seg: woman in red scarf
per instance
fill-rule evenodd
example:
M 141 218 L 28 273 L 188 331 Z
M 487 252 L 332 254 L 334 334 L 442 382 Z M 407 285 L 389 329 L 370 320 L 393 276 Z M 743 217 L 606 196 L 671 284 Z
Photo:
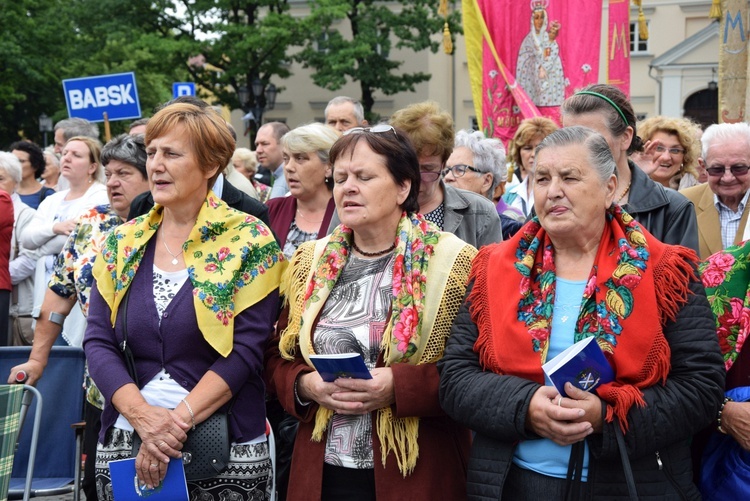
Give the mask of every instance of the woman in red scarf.
M 550 134 L 537 149 L 532 180 L 537 217 L 522 228 L 511 240 L 484 248 L 473 262 L 469 294 L 455 321 L 443 361 L 439 362 L 442 407 L 455 419 L 476 432 L 467 481 L 469 499 L 552 499 L 611 498 L 619 496 L 691 499 L 700 497 L 691 479 L 689 437 L 714 419 L 722 398 L 722 363 L 704 290 L 694 274 L 694 251 L 661 243 L 612 201 L 618 188 L 614 161 L 605 138 L 585 127 L 569 127 Z M 566 383 L 564 396 L 545 380 L 541 366 L 575 342 L 593 336 L 613 369 L 615 379 L 587 393 Z

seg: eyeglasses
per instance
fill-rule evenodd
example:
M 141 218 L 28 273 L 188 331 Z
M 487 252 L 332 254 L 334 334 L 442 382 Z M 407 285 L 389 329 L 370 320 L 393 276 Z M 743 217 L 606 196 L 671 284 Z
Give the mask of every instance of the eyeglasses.
M 681 148 L 676 147 L 668 148 L 662 145 L 659 145 L 655 147 L 655 152 L 658 154 L 662 154 L 667 151 L 668 151 L 670 155 L 675 155 L 673 156 L 684 154 L 685 150 Z
M 420 176 L 422 181 L 425 182 L 430 183 L 436 181 L 441 175 L 441 171 L 424 171 L 420 170 Z
M 724 166 L 713 166 L 706 168 L 706 171 L 709 176 L 715 177 L 719 177 L 724 175 L 727 170 L 729 170 L 733 176 L 742 176 L 748 173 L 750 166 L 744 165 L 738 164 L 740 165 Z
M 457 164 L 450 167 L 445 168 L 442 172 L 443 178 L 450 172 L 452 172 L 454 177 L 457 178 L 464 176 L 467 170 L 478 173 L 483 173 L 480 170 L 472 166 L 467 165 L 463 164 Z
M 371 127 L 355 127 L 344 131 L 342 135 L 346 135 L 360 133 L 365 133 L 369 132 L 374 133 L 386 133 L 391 131 L 397 136 L 396 132 L 394 127 L 388 124 L 378 124 Z

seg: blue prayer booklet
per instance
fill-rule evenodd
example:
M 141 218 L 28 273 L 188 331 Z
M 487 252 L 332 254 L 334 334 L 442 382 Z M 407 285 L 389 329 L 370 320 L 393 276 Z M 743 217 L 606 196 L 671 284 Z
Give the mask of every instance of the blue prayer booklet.
M 328 382 L 332 382 L 339 378 L 373 379 L 361 355 L 357 353 L 343 353 L 339 354 L 315 354 L 308 356 L 324 381 Z
M 569 382 L 588 393 L 601 384 L 609 383 L 614 380 L 614 373 L 597 342 L 595 337 L 588 337 L 574 344 L 542 366 L 544 372 L 561 395 L 567 396 L 564 390 L 565 383 Z
M 175 459 L 170 460 L 165 477 L 161 484 L 153 489 L 141 488 L 135 470 L 135 457 L 121 460 L 114 460 L 109 463 L 113 493 L 115 501 L 142 501 L 146 499 L 150 501 L 188 501 L 189 499 L 184 468 L 182 461 Z

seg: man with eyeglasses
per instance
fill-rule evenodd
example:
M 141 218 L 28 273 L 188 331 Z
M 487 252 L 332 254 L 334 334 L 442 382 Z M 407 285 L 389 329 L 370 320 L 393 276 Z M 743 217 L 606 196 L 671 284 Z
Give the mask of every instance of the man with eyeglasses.
M 750 125 L 744 123 L 718 124 L 709 126 L 701 137 L 702 151 L 699 161 L 708 174 L 708 183 L 685 189 L 680 192 L 693 202 L 697 218 L 699 237 L 700 256 L 703 260 L 715 253 L 742 241 L 746 230 L 748 215 L 747 204 L 750 185 Z
M 421 175 L 418 200 L 421 213 L 444 231 L 452 233 L 477 248 L 490 243 L 502 241 L 501 223 L 494 204 L 484 196 L 443 183 L 442 173 L 454 147 L 454 127 L 452 117 L 434 102 L 427 101 L 411 105 L 396 112 L 391 119 L 391 125 L 404 131 L 412 141 L 418 153 Z

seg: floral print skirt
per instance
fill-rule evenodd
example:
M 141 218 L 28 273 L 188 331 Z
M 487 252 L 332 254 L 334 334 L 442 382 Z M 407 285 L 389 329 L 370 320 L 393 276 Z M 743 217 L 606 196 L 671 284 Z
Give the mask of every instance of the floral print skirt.
M 268 441 L 252 444 L 233 444 L 230 449 L 230 457 L 227 469 L 221 474 L 211 479 L 186 483 L 191 501 L 263 501 L 271 499 L 271 481 L 272 469 Z M 95 468 L 97 493 L 100 501 L 114 501 L 108 464 L 110 461 L 130 458 L 132 447 L 132 432 L 112 427 L 107 433 L 104 444 L 98 443 Z

